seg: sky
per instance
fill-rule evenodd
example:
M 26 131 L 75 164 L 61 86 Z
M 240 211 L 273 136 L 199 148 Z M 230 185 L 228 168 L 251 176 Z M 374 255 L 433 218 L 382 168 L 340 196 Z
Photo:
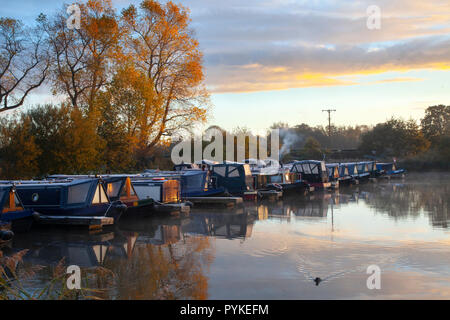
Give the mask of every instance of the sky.
M 303 122 L 312 125 L 327 125 L 327 115 L 322 109 L 337 109 L 332 115 L 332 122 L 337 125 L 376 124 L 392 117 L 421 119 L 427 106 L 439 104 L 450 105 L 450 0 L 417 1 L 413 0 L 245 0 L 182 0 L 178 2 L 190 9 L 193 29 L 203 51 L 207 87 L 210 91 L 213 105 L 208 125 L 216 124 L 228 130 L 238 126 L 258 130 L 266 128 L 275 122 L 285 122 L 292 126 Z M 10 16 L 31 23 L 40 12 L 50 14 L 69 1 L 57 0 L 0 0 L 0 16 Z M 375 15 L 367 9 L 375 4 L 380 10 L 380 29 L 369 28 Z M 27 102 L 48 102 L 55 98 L 38 91 Z M 112 0 L 118 9 L 140 2 L 132 0 Z

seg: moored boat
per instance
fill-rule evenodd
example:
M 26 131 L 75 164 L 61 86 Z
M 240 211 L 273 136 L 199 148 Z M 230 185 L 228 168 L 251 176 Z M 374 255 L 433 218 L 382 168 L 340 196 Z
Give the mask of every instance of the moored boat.
M 229 162 L 225 162 L 227 163 L 216 164 L 211 167 L 212 178 L 216 185 L 225 189 L 225 191 L 233 195 L 240 196 L 245 200 L 257 200 L 257 193 L 254 189 L 253 184 L 253 179 L 249 164 Z
M 15 184 L 17 192 L 23 204 L 24 208 L 33 210 L 41 215 L 56 216 L 79 217 L 98 217 L 102 216 L 114 218 L 114 223 L 118 222 L 120 218 L 127 208 L 121 201 L 117 201 L 111 202 L 106 193 L 103 182 L 98 178 L 89 178 L 85 179 L 70 179 L 54 180 L 32 181 L 16 181 Z
M 339 164 L 335 163 L 330 163 L 325 165 L 328 173 L 329 181 L 331 182 L 332 188 L 336 189 L 339 188 L 339 184 L 340 180 L 339 181 L 340 176 L 339 169 Z
M 35 219 L 36 215 L 33 210 L 29 209 L 25 209 L 15 189 L 15 186 L 11 184 L 0 185 L 0 225 L 4 226 L 3 230 L 8 229 L 7 225 L 9 225 L 13 232 L 25 232 L 30 230 Z M 4 232 L 2 232 L 1 238 L 3 239 Z
M 396 168 L 396 164 L 392 162 L 388 163 L 376 163 L 377 173 L 378 176 L 384 176 L 390 178 L 402 178 L 406 172 L 406 170 L 404 169 L 398 169 Z
M 331 183 L 329 180 L 327 169 L 324 161 L 310 160 L 303 160 L 301 161 L 297 161 L 293 163 L 291 169 L 290 167 L 290 172 L 301 174 L 302 179 L 307 183 L 312 186 L 316 189 L 321 190 L 325 190 L 331 188 Z

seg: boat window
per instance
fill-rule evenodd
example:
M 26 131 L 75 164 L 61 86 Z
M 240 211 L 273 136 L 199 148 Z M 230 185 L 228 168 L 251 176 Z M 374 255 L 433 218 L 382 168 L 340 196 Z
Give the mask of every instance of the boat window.
M 321 162 L 321 171 L 324 172 L 325 170 L 325 163 L 323 162 Z
M 229 177 L 238 177 L 240 176 L 239 172 L 238 167 L 232 168 L 230 167 L 231 170 L 229 171 L 228 176 Z
M 276 175 L 274 176 L 269 176 L 270 182 L 273 183 L 280 183 L 282 182 L 281 175 Z
M 115 181 L 117 182 L 112 182 L 107 184 L 107 193 L 109 197 L 118 197 L 122 183 L 122 181 Z M 123 192 L 125 190 L 122 190 L 122 194 Z M 125 189 L 124 187 L 123 189 Z
M 220 166 L 218 167 L 214 167 L 214 173 L 215 173 L 220 176 L 225 177 L 226 173 L 226 167 L 224 166 Z
M 319 170 L 318 165 L 312 165 L 311 172 L 314 174 L 318 174 L 319 172 Z
M 251 175 L 251 171 L 249 167 L 249 166 L 244 165 L 243 168 L 244 166 L 244 170 L 245 176 L 251 176 L 252 174 Z
M 86 201 L 90 187 L 91 187 L 91 183 L 83 183 L 85 184 L 80 184 L 68 187 L 68 197 L 67 204 L 70 204 L 83 203 Z
M 101 184 L 98 184 L 96 190 L 92 203 L 93 204 L 107 203 L 109 202 L 105 192 Z

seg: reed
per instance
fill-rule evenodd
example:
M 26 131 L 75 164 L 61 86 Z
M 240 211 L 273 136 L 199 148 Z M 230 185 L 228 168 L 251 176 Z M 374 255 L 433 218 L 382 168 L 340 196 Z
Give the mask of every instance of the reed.
M 69 289 L 66 284 L 67 279 L 66 268 L 63 257 L 58 264 L 49 270 L 52 275 L 49 281 L 43 286 L 37 288 L 29 285 L 32 282 L 36 282 L 36 278 L 39 272 L 46 268 L 39 266 L 24 266 L 23 259 L 28 250 L 23 250 L 5 257 L 0 250 L 0 300 L 86 300 L 93 299 L 97 300 L 106 298 L 108 295 L 107 287 L 111 287 L 109 283 L 113 282 L 115 277 L 113 272 L 103 267 L 99 267 L 83 269 L 81 281 L 82 285 L 80 289 Z

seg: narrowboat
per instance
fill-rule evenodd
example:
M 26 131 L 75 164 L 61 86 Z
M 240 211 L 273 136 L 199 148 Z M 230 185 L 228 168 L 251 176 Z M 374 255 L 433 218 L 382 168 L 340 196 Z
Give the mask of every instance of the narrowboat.
M 353 175 L 356 175 L 356 167 L 353 167 L 353 170 L 352 175 L 348 165 L 344 163 L 340 163 L 339 166 L 339 184 L 341 185 L 345 185 L 347 186 L 353 184 L 355 180 L 354 179 Z
M 329 181 L 331 182 L 332 188 L 337 189 L 335 188 L 339 188 L 339 181 L 340 176 L 339 169 L 339 164 L 335 163 L 329 163 L 331 164 L 326 164 L 327 174 L 328 172 Z
M 120 201 L 128 207 L 127 212 L 122 218 L 142 217 L 160 213 L 173 213 L 181 211 L 185 213 L 189 208 L 184 208 L 184 204 L 180 204 L 180 189 L 179 182 L 161 177 L 159 171 L 155 171 L 159 174 L 148 174 L 108 175 L 96 176 L 102 181 L 105 186 L 107 194 L 111 201 Z M 60 178 L 81 179 L 92 178 L 92 176 L 80 175 L 54 175 L 49 178 Z
M 191 207 L 185 203 L 181 202 L 181 192 L 180 181 L 171 177 L 157 176 L 136 176 L 131 178 L 131 182 L 138 198 L 141 201 L 153 201 L 154 203 L 153 208 L 155 213 L 189 213 Z
M 180 181 L 181 193 L 181 199 L 196 197 L 203 197 L 220 196 L 225 194 L 225 189 L 222 187 L 217 187 L 215 180 L 211 179 L 211 173 L 209 170 L 189 169 L 178 171 L 159 171 L 151 173 L 147 172 L 142 174 L 143 177 L 164 177 L 174 179 Z
M 26 232 L 30 230 L 35 219 L 36 215 L 33 210 L 29 209 L 25 209 L 16 190 L 14 185 L 0 185 L 0 225 L 5 226 L 10 224 L 10 226 L 13 232 Z
M 90 178 L 86 179 L 69 179 L 55 180 L 33 181 L 18 181 L 15 183 L 17 192 L 25 208 L 34 210 L 41 215 L 56 216 L 66 216 L 89 217 L 102 216 L 114 218 L 114 223 L 117 223 L 122 215 L 127 209 L 126 205 L 119 201 L 111 202 L 106 193 L 104 184 L 102 180 L 98 178 Z
M 360 175 L 359 175 L 357 163 L 353 162 L 348 162 L 350 163 L 344 163 L 344 164 L 348 169 L 349 173 L 352 177 L 355 184 L 359 184 L 360 180 Z
M 185 171 L 180 177 L 182 198 L 197 197 L 219 196 L 225 194 L 225 188 L 216 186 L 211 180 L 209 171 L 199 171 L 194 170 L 190 171 Z
M 363 164 L 367 165 L 367 169 L 370 174 L 371 179 L 372 178 L 376 178 L 377 174 L 377 169 L 376 162 L 374 161 L 367 161 L 363 162 L 359 162 L 359 164 Z
M 360 162 L 356 163 L 358 174 L 358 179 L 360 183 L 364 183 L 368 181 L 371 176 L 371 171 L 369 170 L 369 166 L 368 162 Z
M 129 217 L 134 214 L 142 214 L 148 212 L 152 210 L 155 204 L 154 199 L 140 199 L 136 192 L 129 176 L 108 176 L 102 178 L 105 184 L 108 197 L 113 201 L 120 200 L 128 207 L 126 215 L 123 216 L 123 218 Z
M 295 173 L 289 172 L 289 169 L 285 168 L 280 168 L 277 173 L 273 174 L 268 174 L 262 173 L 258 174 L 254 174 L 254 186 L 256 190 L 264 189 L 282 191 L 284 195 L 303 195 L 313 190 L 313 188 L 311 187 L 301 179 L 301 175 Z
M 400 177 L 404 177 L 404 173 L 407 171 L 404 169 L 397 169 L 395 163 L 391 162 L 393 163 L 376 163 L 377 172 L 378 176 L 385 176 L 391 178 Z
M 225 189 L 225 191 L 233 195 L 242 196 L 244 200 L 257 200 L 257 193 L 253 187 L 253 179 L 249 164 L 242 163 L 226 162 L 227 163 L 216 164 L 211 167 L 212 178 L 217 187 L 221 187 Z
M 316 189 L 327 189 L 331 188 L 331 184 L 329 180 L 327 169 L 324 161 L 310 160 L 304 160 L 300 161 L 293 162 L 290 172 L 301 174 L 302 179 L 307 183 L 312 186 Z

